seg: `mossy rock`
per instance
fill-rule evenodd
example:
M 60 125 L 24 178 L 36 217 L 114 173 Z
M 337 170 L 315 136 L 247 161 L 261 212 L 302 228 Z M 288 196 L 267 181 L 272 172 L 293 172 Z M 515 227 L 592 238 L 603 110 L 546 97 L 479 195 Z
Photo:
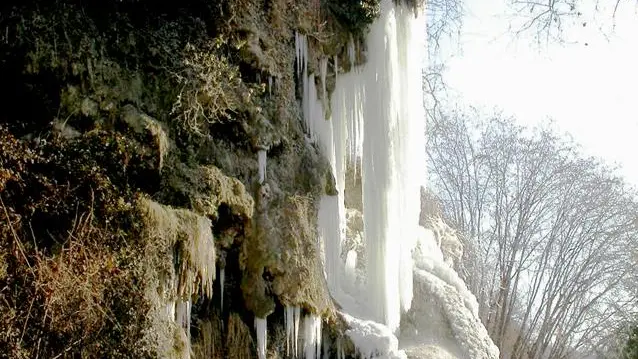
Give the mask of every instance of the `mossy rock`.
M 242 182 L 235 178 L 227 176 L 218 168 L 214 166 L 203 166 L 191 167 L 183 163 L 172 164 L 165 176 L 165 191 L 173 191 L 175 195 L 187 200 L 188 206 L 198 213 L 207 216 L 216 222 L 220 216 L 219 210 L 222 205 L 230 210 L 229 214 L 240 218 L 248 223 L 253 216 L 254 208 L 254 201 Z

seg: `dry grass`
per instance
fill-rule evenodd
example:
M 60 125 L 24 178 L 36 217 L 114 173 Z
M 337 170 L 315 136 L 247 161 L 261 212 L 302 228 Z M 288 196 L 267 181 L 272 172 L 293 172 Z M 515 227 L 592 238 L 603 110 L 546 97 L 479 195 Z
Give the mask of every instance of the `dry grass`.
M 194 359 L 220 359 L 224 358 L 223 353 L 224 349 L 222 336 L 223 328 L 220 321 L 217 316 L 213 315 L 212 318 L 201 321 L 198 326 L 199 334 L 193 346 Z
M 250 328 L 243 322 L 238 314 L 232 313 L 229 318 L 227 328 L 225 346 L 227 353 L 227 358 L 242 359 L 254 359 L 253 355 L 255 346 L 251 333 Z
M 114 253 L 107 250 L 96 242 L 100 237 L 99 230 L 92 226 L 93 213 L 85 213 L 77 219 L 69 236 L 59 253 L 51 257 L 46 257 L 40 254 L 36 256 L 37 260 L 35 264 L 36 282 L 36 287 L 39 292 L 43 293 L 46 321 L 59 332 L 70 334 L 76 332 L 83 332 L 89 335 L 98 332 L 105 323 L 109 316 L 104 301 L 104 293 L 111 284 L 111 278 L 118 270 Z
M 261 87 L 244 83 L 240 76 L 238 67 L 230 62 L 219 50 L 226 43 L 219 38 L 215 42 L 198 46 L 188 43 L 184 51 L 182 69 L 173 74 L 181 87 L 172 109 L 172 114 L 176 116 L 176 120 L 191 132 L 198 134 L 206 133 L 207 124 L 232 121 L 236 120 L 237 113 L 253 106 L 252 102 L 254 97 L 264 92 Z
M 192 199 L 192 207 L 217 219 L 217 210 L 222 203 L 228 204 L 233 214 L 246 218 L 252 218 L 254 209 L 254 201 L 251 196 L 246 190 L 244 185 L 237 179 L 224 175 L 219 168 L 212 166 L 200 167 L 201 176 L 202 193 Z

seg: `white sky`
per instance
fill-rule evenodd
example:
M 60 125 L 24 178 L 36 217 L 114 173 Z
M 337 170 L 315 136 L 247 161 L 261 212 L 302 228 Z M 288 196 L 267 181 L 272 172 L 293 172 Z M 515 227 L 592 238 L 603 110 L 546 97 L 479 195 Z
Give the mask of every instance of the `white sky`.
M 576 141 L 582 145 L 587 153 L 601 157 L 612 163 L 618 163 L 623 167 L 620 172 L 631 184 L 638 185 L 638 101 L 638 20 L 633 3 L 619 10 L 613 35 L 608 39 L 589 21 L 587 27 L 572 26 L 566 34 L 574 42 L 570 44 L 553 45 L 540 49 L 533 42 L 522 39 L 515 41 L 513 36 L 506 32 L 512 17 L 504 16 L 507 10 L 503 0 L 466 0 L 466 15 L 460 40 L 461 54 L 454 54 L 446 59 L 448 70 L 445 75 L 448 85 L 462 96 L 466 104 L 501 108 L 528 125 L 552 117 L 560 130 L 571 133 Z M 611 20 L 611 14 L 605 13 L 605 20 Z

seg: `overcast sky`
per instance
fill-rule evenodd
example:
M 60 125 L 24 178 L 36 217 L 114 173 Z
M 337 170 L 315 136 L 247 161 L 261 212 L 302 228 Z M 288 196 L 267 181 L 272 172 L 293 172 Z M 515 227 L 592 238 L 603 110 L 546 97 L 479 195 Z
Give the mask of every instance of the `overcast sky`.
M 587 152 L 623 166 L 621 172 L 633 185 L 638 185 L 638 19 L 633 1 L 618 10 L 613 33 L 610 13 L 598 14 L 598 23 L 591 18 L 581 19 L 566 31 L 565 36 L 569 42 L 561 45 L 551 44 L 541 49 L 530 39 L 516 39 L 507 29 L 512 17 L 506 15 L 508 10 L 503 0 L 466 0 L 466 15 L 460 40 L 460 53 L 453 51 L 446 56 L 447 67 L 446 82 L 463 98 L 465 103 L 490 108 L 497 106 L 529 125 L 552 117 L 560 130 L 571 133 Z M 582 21 L 588 21 L 588 26 L 582 27 Z

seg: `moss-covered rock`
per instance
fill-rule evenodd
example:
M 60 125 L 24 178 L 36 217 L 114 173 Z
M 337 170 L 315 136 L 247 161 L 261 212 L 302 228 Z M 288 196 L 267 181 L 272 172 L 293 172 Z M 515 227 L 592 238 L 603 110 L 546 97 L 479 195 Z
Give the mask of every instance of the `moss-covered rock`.
M 227 176 L 218 168 L 214 166 L 201 166 L 193 168 L 179 162 L 167 176 L 166 183 L 174 191 L 187 198 L 193 210 L 214 220 L 218 220 L 220 206 L 225 205 L 232 215 L 248 220 L 253 217 L 254 201 L 243 185 L 238 179 Z
M 310 69 L 317 69 L 319 59 L 336 57 L 346 65 L 348 42 L 360 39 L 370 18 L 345 19 L 315 0 L 233 0 L 221 1 L 191 0 L 168 2 L 102 0 L 94 4 L 72 0 L 38 1 L 7 0 L 0 7 L 0 20 L 5 30 L 0 36 L 0 108 L 0 269 L 0 346 L 9 357 L 182 357 L 189 352 L 188 331 L 218 330 L 211 317 L 199 318 L 190 329 L 179 326 L 170 312 L 170 302 L 192 300 L 198 307 L 211 296 L 217 252 L 224 255 L 234 302 L 224 322 L 226 357 L 245 358 L 254 356 L 253 334 L 246 322 L 247 310 L 264 317 L 281 304 L 302 306 L 306 311 L 327 316 L 333 309 L 323 278 L 315 227 L 318 200 L 321 195 L 337 193 L 328 162 L 306 138 L 301 121 L 299 82 L 295 70 L 294 34 L 299 31 L 310 39 Z M 268 149 L 267 186 L 256 185 L 257 163 L 256 148 Z
M 301 306 L 314 313 L 321 315 L 329 315 L 334 310 L 324 277 L 322 268 L 316 223 L 317 210 L 312 199 L 308 197 L 296 196 L 285 197 L 281 206 L 273 215 L 273 221 L 278 224 L 279 234 L 281 238 L 281 254 L 279 267 L 270 269 L 274 273 L 273 286 L 273 292 L 284 305 Z

